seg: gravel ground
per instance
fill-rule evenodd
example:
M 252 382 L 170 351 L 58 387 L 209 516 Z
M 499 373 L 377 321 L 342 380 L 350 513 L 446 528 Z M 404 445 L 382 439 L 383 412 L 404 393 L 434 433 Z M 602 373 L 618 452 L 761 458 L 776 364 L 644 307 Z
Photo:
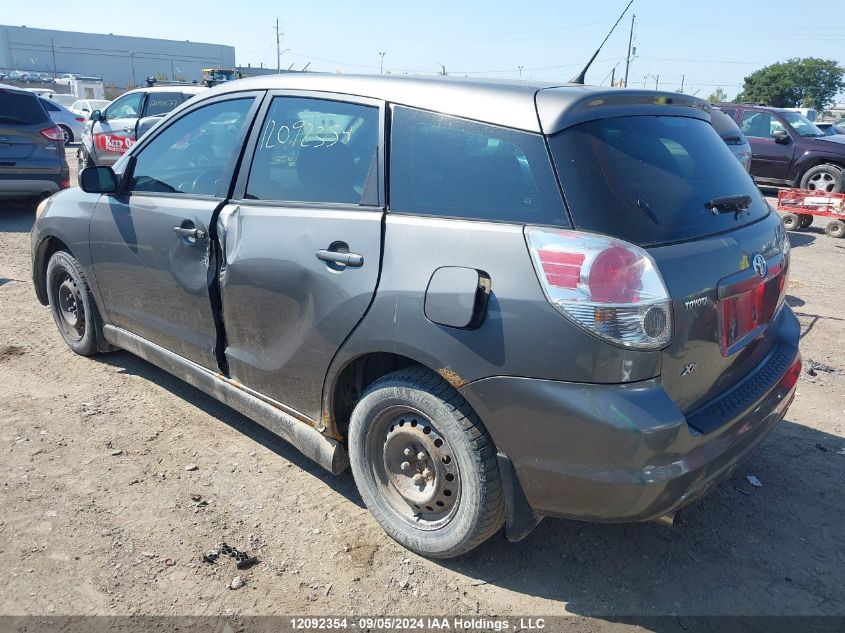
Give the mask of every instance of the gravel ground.
M 626 614 L 845 614 L 845 505 L 842 486 L 845 479 L 845 363 L 840 346 L 845 339 L 845 240 L 833 240 L 816 227 L 791 235 L 794 252 L 788 300 L 803 324 L 803 358 L 830 365 L 834 372 L 803 373 L 789 416 L 734 475 L 697 505 L 682 512 L 674 529 L 653 524 L 601 525 L 546 519 L 524 542 L 510 545 L 502 534 L 459 561 L 431 562 L 407 552 L 385 536 L 364 508 L 349 473 L 332 478 L 252 422 L 156 368 L 122 351 L 90 360 L 72 354 L 63 343 L 47 309 L 36 302 L 30 280 L 29 239 L 33 208 L 2 203 L 0 207 L 0 488 L 0 565 L 3 569 L 0 614 L 464 614 L 468 615 L 571 614 L 607 619 Z M 205 564 L 199 554 L 221 540 L 260 557 L 260 564 L 238 573 L 233 563 Z M 246 584 L 235 592 L 228 586 L 238 574 Z M 757 476 L 763 487 L 751 487 L 745 476 Z M 579 620 L 589 630 L 603 621 Z

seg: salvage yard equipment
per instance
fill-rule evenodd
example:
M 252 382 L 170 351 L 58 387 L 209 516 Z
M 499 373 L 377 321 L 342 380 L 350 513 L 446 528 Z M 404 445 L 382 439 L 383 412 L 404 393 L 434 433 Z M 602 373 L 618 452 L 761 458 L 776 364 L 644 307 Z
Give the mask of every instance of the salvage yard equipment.
M 811 225 L 814 217 L 829 218 L 828 223 L 825 228 L 825 233 L 831 237 L 840 238 L 845 237 L 845 194 L 839 193 L 826 193 L 820 195 L 818 191 L 799 189 L 785 189 L 778 192 L 778 199 L 777 210 L 780 214 L 785 228 L 790 231 L 804 229 Z

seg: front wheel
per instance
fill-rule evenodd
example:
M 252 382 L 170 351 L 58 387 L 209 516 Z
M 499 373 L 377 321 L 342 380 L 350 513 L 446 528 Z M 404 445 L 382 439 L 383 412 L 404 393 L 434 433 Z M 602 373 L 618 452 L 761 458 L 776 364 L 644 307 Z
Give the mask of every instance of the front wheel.
M 89 155 L 85 152 L 83 148 L 80 148 L 77 155 L 78 163 L 78 172 L 77 177 L 79 178 L 83 169 L 94 165 L 94 164 Z
M 87 282 L 78 261 L 66 251 L 58 251 L 52 255 L 47 266 L 46 276 L 48 300 L 56 324 L 62 337 L 70 348 L 78 354 L 88 356 L 98 353 L 98 342 L 102 340 L 102 323 Z
M 415 367 L 397 371 L 379 379 L 367 389 L 353 411 L 349 431 L 349 457 L 355 480 L 364 502 L 385 531 L 403 546 L 421 555 L 436 558 L 455 557 L 474 549 L 498 531 L 504 520 L 504 500 L 493 441 L 476 414 L 460 394 L 439 376 L 423 368 Z

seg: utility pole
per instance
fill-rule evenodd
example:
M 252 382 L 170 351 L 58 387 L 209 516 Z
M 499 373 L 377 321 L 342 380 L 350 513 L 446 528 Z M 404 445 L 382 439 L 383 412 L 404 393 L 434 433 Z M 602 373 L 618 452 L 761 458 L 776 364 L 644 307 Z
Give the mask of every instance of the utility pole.
M 686 75 L 682 74 L 682 78 L 680 90 L 680 94 L 684 92 L 684 88 L 685 76 Z
M 521 81 L 522 77 L 522 73 L 524 68 L 524 66 L 520 65 L 521 66 L 518 66 L 519 74 L 519 78 Z
M 54 41 L 51 37 L 51 49 L 53 65 L 53 69 L 54 79 L 58 78 L 57 77 L 56 59 L 55 54 L 55 50 Z
M 129 52 L 131 63 L 133 88 L 137 86 L 135 71 L 134 57 L 135 55 L 134 50 Z
M 611 87 L 615 87 L 615 67 L 616 69 L 615 65 L 612 70 L 611 77 Z
M 386 55 L 386 51 L 380 51 L 379 54 L 381 59 L 380 62 L 380 74 L 383 74 L 384 56 Z
M 628 81 L 629 69 L 631 60 L 632 42 L 635 19 L 635 14 L 632 14 L 631 26 L 629 36 L 628 53 L 627 51 L 625 74 L 624 83 L 624 87 L 628 87 Z
M 276 36 L 277 62 L 277 73 L 281 73 L 280 59 L 281 55 L 280 44 L 280 29 L 279 20 L 277 17 L 275 26 Z

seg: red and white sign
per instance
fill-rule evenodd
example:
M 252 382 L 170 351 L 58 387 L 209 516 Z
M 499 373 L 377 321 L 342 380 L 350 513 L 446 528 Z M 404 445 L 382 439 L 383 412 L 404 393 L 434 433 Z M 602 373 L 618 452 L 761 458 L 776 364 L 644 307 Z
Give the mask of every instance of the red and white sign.
M 99 149 L 109 152 L 119 153 L 121 154 L 128 150 L 135 143 L 135 139 L 127 137 L 106 133 L 95 134 L 95 146 Z

